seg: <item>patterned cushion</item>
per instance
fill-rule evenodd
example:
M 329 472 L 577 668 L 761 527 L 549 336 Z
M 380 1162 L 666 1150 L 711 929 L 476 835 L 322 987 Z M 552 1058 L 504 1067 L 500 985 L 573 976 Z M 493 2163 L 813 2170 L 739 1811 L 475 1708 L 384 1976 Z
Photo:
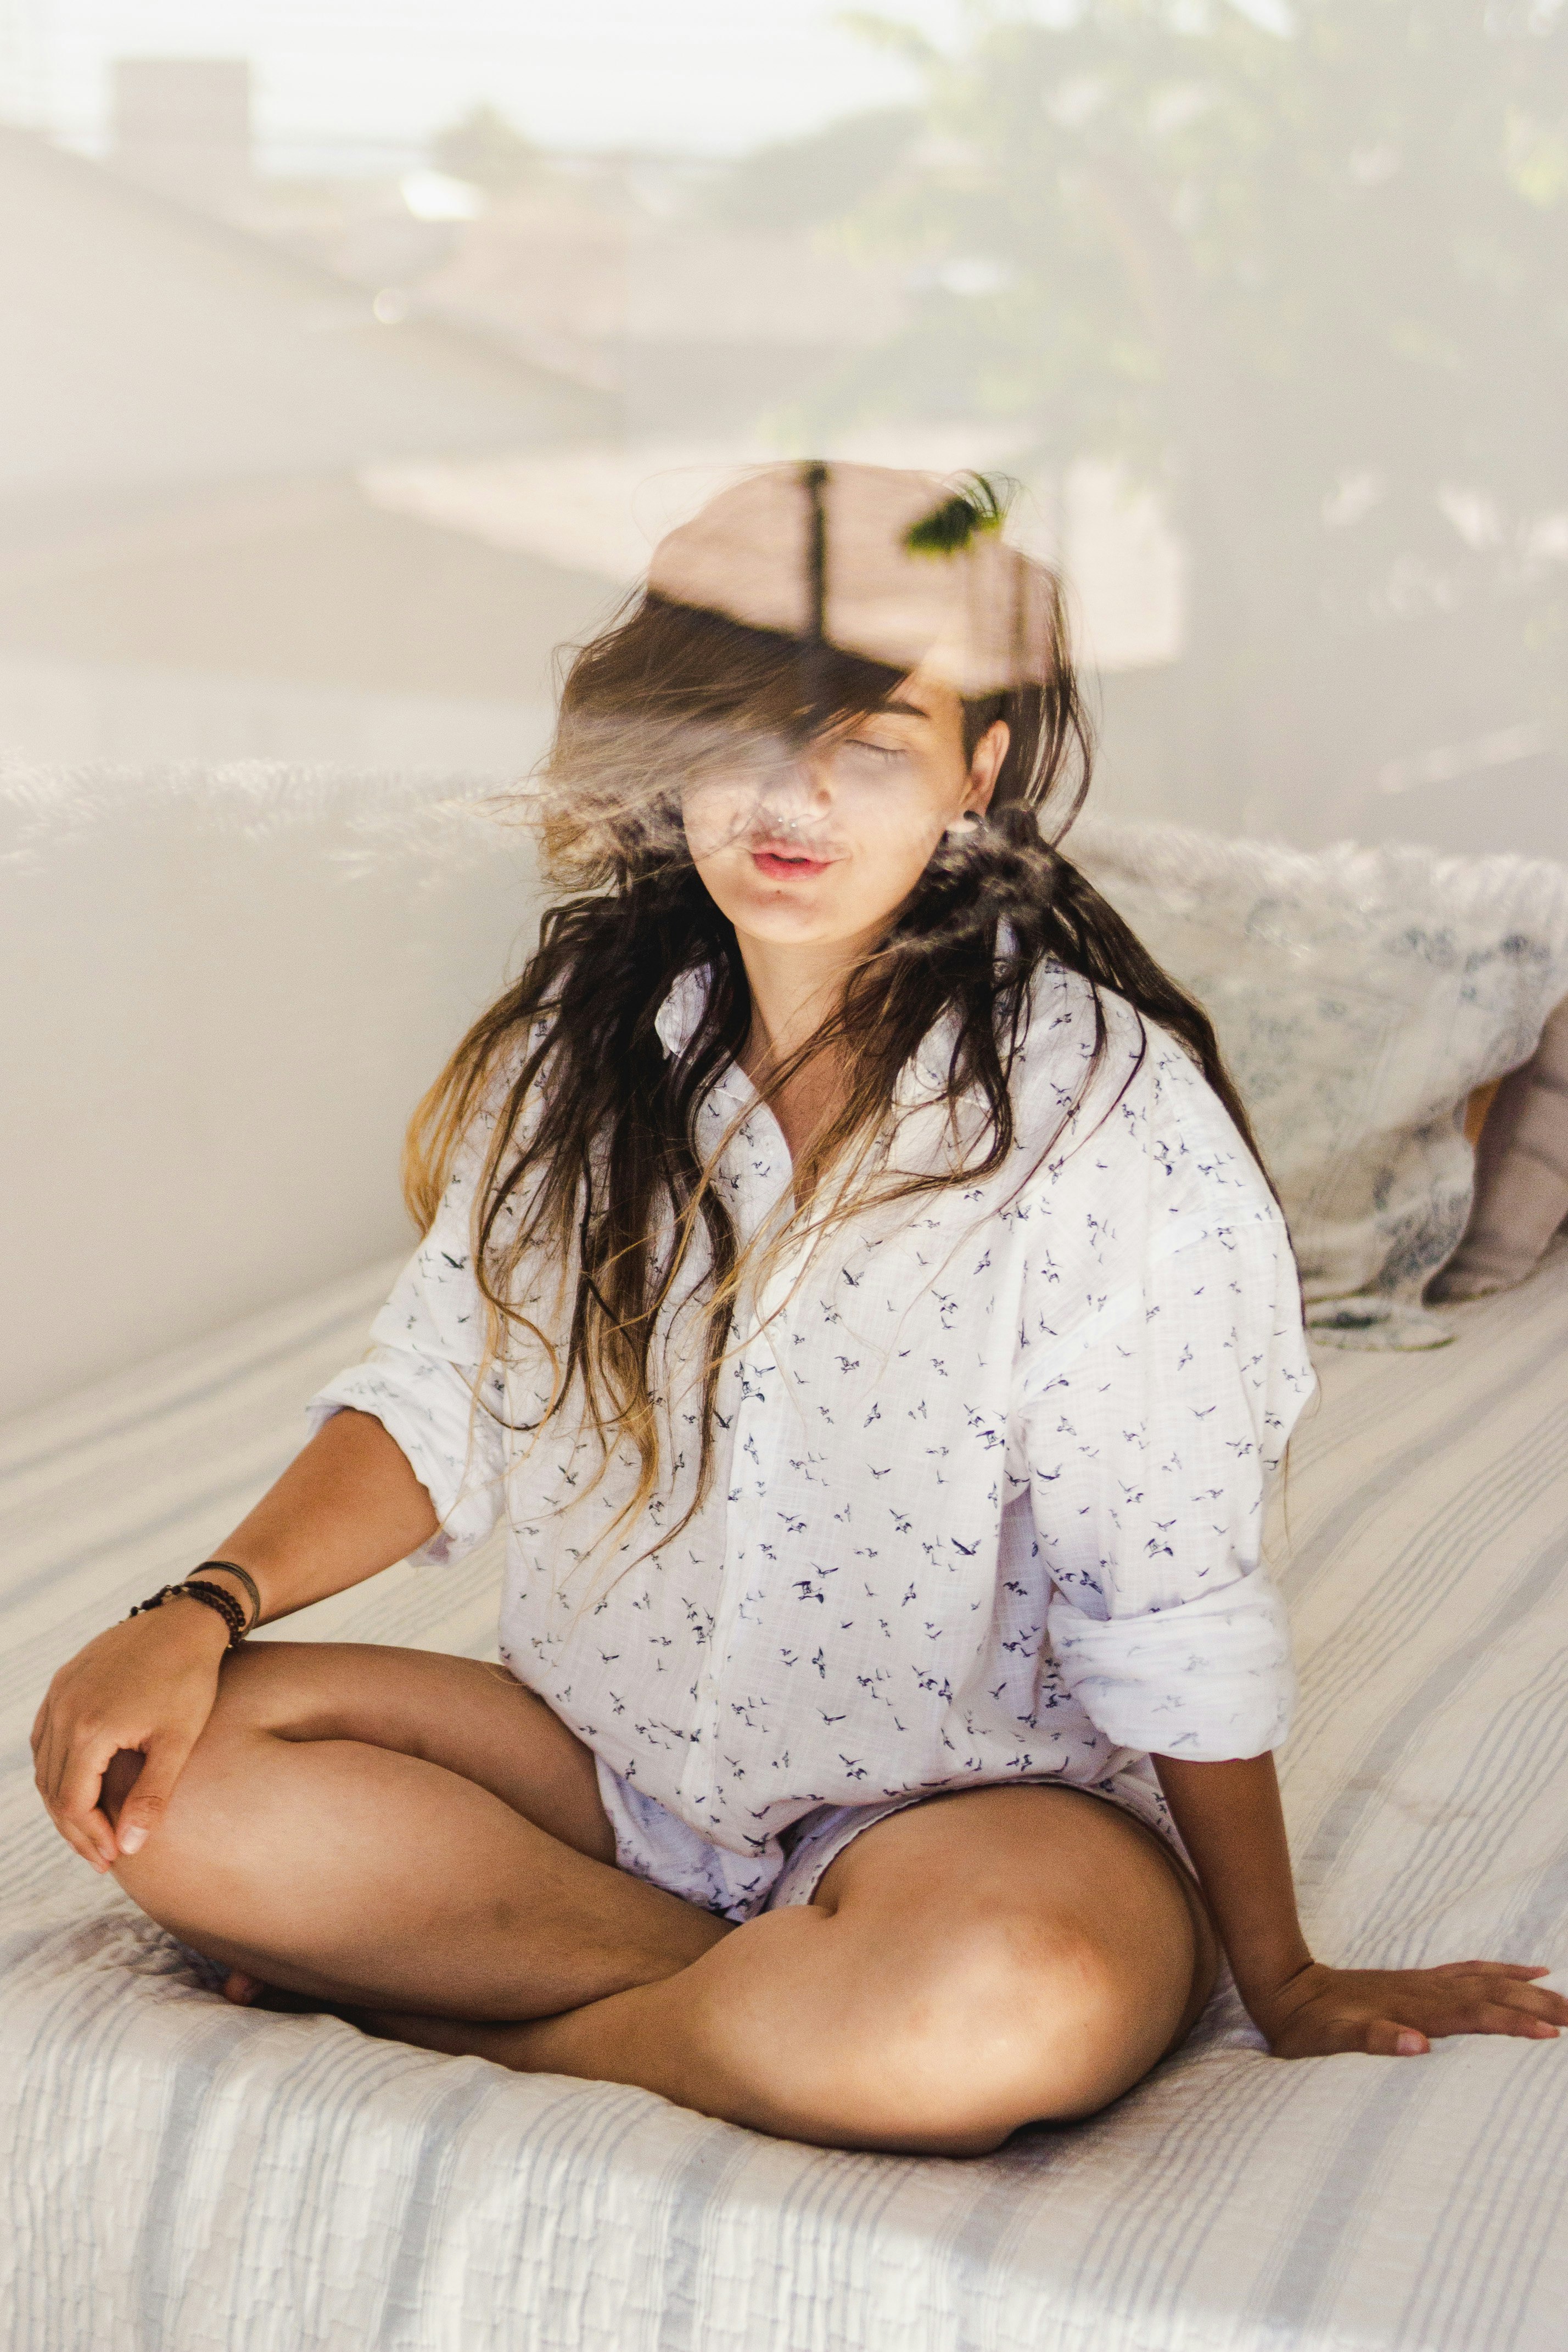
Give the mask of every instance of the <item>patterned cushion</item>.
M 1568 991 L 1568 867 L 1510 856 L 1459 859 L 1418 847 L 1338 845 L 1315 853 L 1159 826 L 1122 826 L 1087 817 L 1073 829 L 1068 851 L 1165 966 L 1209 1011 L 1286 1208 L 1317 1335 L 1341 1346 L 1411 1348 L 1442 1344 L 1449 1330 L 1422 1307 L 1423 1290 L 1458 1247 L 1470 1211 L 1475 1164 L 1461 1127 L 1470 1090 L 1530 1061 L 1550 1013 Z

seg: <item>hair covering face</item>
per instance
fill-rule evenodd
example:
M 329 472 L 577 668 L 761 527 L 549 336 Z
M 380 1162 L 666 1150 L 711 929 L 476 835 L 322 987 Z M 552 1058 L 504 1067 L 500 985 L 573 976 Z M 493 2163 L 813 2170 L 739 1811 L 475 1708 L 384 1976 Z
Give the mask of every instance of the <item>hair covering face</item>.
M 1001 512 L 934 474 L 863 465 L 805 463 L 761 468 L 727 488 L 658 543 L 649 568 L 647 588 L 668 600 L 809 643 L 824 643 L 908 673 L 918 668 L 970 700 L 1051 678 L 1049 582 L 1003 534 Z

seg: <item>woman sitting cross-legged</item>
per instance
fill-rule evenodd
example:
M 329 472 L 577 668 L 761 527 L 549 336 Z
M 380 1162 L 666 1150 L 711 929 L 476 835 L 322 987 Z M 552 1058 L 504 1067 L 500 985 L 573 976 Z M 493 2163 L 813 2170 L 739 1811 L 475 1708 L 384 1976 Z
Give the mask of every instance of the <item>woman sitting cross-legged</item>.
M 375 1323 L 371 1354 L 322 1391 L 305 1450 L 197 1575 L 62 1668 L 38 1717 L 38 1781 L 58 1828 L 156 1920 L 226 1969 L 232 2000 L 300 1995 L 390 2037 L 529 2069 L 627 2084 L 762 2131 L 840 2147 L 978 2152 L 1034 2119 L 1086 2116 L 1132 2085 L 1189 2032 L 1226 1954 L 1246 2004 L 1278 2053 L 1418 2053 L 1448 2032 L 1554 2036 L 1568 2009 L 1525 1965 L 1342 1971 L 1310 1956 L 1298 1924 L 1271 1757 L 1291 1708 L 1288 1627 L 1259 1553 L 1266 1487 L 1312 1387 L 1288 1238 L 1207 1024 L 1050 842 L 1040 813 L 1082 775 L 1085 744 L 1054 580 L 1008 544 L 988 493 L 877 468 L 777 466 L 746 478 L 658 546 L 646 593 L 572 667 L 540 792 L 544 855 L 562 890 L 521 978 L 467 1036 L 414 1124 L 409 1187 L 426 1237 Z M 414 1555 L 436 1575 L 506 1521 L 500 1666 L 388 1647 L 242 1643 L 241 1634 Z

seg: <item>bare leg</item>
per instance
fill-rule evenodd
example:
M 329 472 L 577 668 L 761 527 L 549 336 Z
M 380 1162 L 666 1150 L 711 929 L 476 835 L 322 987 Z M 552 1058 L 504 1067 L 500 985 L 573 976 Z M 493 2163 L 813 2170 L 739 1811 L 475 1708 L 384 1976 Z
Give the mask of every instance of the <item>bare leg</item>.
M 372 2030 L 521 2068 L 639 2084 L 706 2113 L 818 2145 L 967 2153 L 994 2147 L 1025 2121 L 1089 2114 L 1137 2081 L 1190 2022 L 1214 1978 L 1214 1940 L 1201 1906 L 1151 1833 L 1100 1801 L 1059 1788 L 991 1789 L 932 1801 L 866 1831 L 826 1873 L 816 1901 L 734 1927 L 616 1870 L 590 1755 L 552 1714 L 503 1675 L 465 1661 L 369 1647 L 278 1644 L 239 1654 L 226 1670 L 219 1703 L 155 1836 L 117 1875 L 150 1914 L 231 1969 L 330 2002 L 373 2008 Z
M 152 1916 L 233 1971 L 331 2002 L 383 2002 L 446 2017 L 519 2020 L 551 2014 L 681 1969 L 731 1932 L 724 1922 L 618 1871 L 589 1752 L 544 1706 L 500 1670 L 464 1660 L 365 1645 L 267 1643 L 237 1653 L 226 1666 L 217 1706 L 153 1838 L 115 1874 Z M 105 1801 L 117 1811 L 136 1766 L 119 1759 Z
M 1190 2027 L 1214 1983 L 1217 1947 L 1199 1898 L 1152 1833 L 1103 1802 L 1064 1789 L 989 1789 L 933 1801 L 869 1828 L 831 1866 L 812 1905 L 766 1915 L 737 1929 L 683 1971 L 534 2024 L 476 2027 L 389 2014 L 367 2020 L 374 2030 L 431 2047 L 485 2054 L 511 2066 L 638 2084 L 690 2107 L 773 2133 L 827 2146 L 968 2154 L 994 2147 L 1026 2121 L 1083 2116 L 1134 2084 Z

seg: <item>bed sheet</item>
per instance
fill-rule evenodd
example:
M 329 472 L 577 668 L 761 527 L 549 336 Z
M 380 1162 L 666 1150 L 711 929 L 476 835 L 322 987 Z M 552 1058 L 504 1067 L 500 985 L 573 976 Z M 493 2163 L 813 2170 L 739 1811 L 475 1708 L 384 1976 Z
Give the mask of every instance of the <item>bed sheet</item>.
M 1449 2042 L 1421 2061 L 1272 2061 L 1230 1995 L 1218 1998 L 1184 2049 L 1101 2118 L 1023 2135 L 994 2158 L 959 2162 L 816 2152 L 694 2116 L 645 2093 L 506 2073 L 368 2040 L 342 2022 L 229 2010 L 183 1952 L 55 1839 L 31 1792 L 26 1727 L 53 1665 L 212 1541 L 295 1449 L 311 1387 L 355 1353 L 391 1270 L 380 1267 L 0 1431 L 0 2101 L 9 2175 L 0 2231 L 0 2337 L 15 2352 L 1550 2352 L 1562 2346 L 1568 2302 L 1568 2043 Z M 1296 1624 L 1303 1704 L 1281 1766 L 1310 1935 L 1325 1957 L 1374 1965 L 1468 1956 L 1568 1959 L 1568 1250 L 1518 1292 L 1449 1311 L 1458 1343 L 1423 1356 L 1328 1356 L 1322 1397 L 1298 1433 L 1271 1546 Z M 499 1559 L 490 1549 L 454 1570 L 399 1570 L 293 1620 L 277 1637 L 356 1637 L 491 1654 Z

